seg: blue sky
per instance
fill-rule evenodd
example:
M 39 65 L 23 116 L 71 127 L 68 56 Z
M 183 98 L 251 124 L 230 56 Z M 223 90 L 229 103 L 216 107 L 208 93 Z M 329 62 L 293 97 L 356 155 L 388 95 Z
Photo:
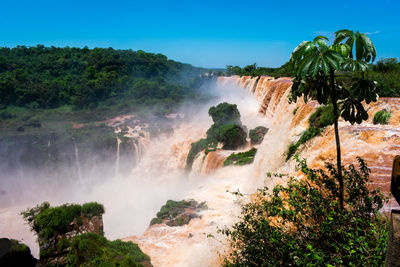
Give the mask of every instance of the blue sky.
M 400 57 L 400 0 L 362 1 L 278 1 L 234 0 L 226 1 L 210 0 L 196 1 L 187 0 L 145 1 L 74 1 L 39 1 L 0 0 L 0 46 L 32 45 L 41 44 L 49 46 L 108 47 L 138 50 L 165 54 L 171 59 L 204 67 L 224 67 L 228 65 L 238 65 L 242 66 L 256 62 L 258 65 L 276 67 L 287 61 L 292 50 L 303 40 L 309 40 L 321 34 L 331 37 L 334 31 L 345 28 L 368 32 L 378 51 L 378 58 L 387 57 Z

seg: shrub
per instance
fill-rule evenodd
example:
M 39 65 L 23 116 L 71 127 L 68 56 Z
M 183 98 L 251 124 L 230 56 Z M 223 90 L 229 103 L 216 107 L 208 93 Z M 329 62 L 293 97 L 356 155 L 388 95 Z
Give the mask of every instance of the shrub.
M 255 128 L 250 130 L 249 133 L 249 135 L 251 142 L 252 145 L 259 144 L 263 141 L 265 135 L 268 131 L 268 128 L 261 126 L 259 126 Z
M 229 156 L 226 159 L 223 164 L 223 166 L 233 165 L 237 165 L 242 166 L 242 165 L 251 164 L 254 160 L 255 155 L 257 151 L 257 149 L 256 148 L 252 148 L 251 150 L 245 152 L 237 153 L 233 153 Z
M 34 230 L 38 235 L 46 240 L 54 236 L 55 233 L 61 233 L 65 232 L 70 223 L 76 218 L 78 218 L 82 215 L 90 217 L 95 216 L 100 216 L 104 213 L 104 209 L 103 205 L 93 202 L 87 203 L 82 206 L 77 204 L 66 204 L 56 207 L 50 207 L 50 205 L 47 201 L 33 208 L 29 209 L 21 213 L 23 217 L 31 226 L 31 230 Z
M 186 159 L 186 169 L 190 170 L 197 154 L 205 149 L 206 154 L 211 151 L 215 151 L 219 142 L 223 144 L 223 149 L 235 149 L 238 147 L 242 146 L 246 143 L 247 131 L 246 127 L 241 124 L 239 112 L 236 105 L 230 104 L 225 102 L 209 109 L 209 114 L 215 123 L 207 130 L 207 137 L 191 144 L 191 148 Z
M 317 108 L 310 116 L 308 121 L 309 123 L 309 128 L 303 133 L 298 141 L 289 145 L 288 150 L 286 154 L 286 160 L 289 160 L 296 152 L 300 146 L 319 134 L 321 134 L 324 128 L 334 123 L 333 106 L 331 105 L 325 105 Z
M 103 205 L 96 202 L 90 202 L 82 205 L 82 214 L 90 219 L 91 218 L 94 216 L 100 216 L 100 218 L 105 211 Z
M 377 190 L 368 190 L 368 185 L 370 171 L 363 160 L 359 158 L 359 170 L 352 165 L 342 169 L 345 186 L 345 204 L 343 210 L 339 206 L 339 187 L 337 183 L 338 170 L 331 164 L 326 164 L 326 170 L 316 170 L 308 168 L 304 160 L 298 164 L 306 178 L 299 180 L 290 177 L 286 185 L 276 185 L 271 193 L 267 188 L 260 189 L 254 201 L 242 206 L 242 219 L 230 229 L 220 231 L 230 237 L 232 250 L 225 262 L 225 266 L 288 266 L 292 265 L 301 266 L 356 266 L 361 264 L 365 266 L 383 266 L 388 234 L 387 230 L 388 222 L 386 218 L 381 216 L 379 211 L 387 199 Z
M 71 243 L 70 250 L 67 256 L 67 266 L 144 266 L 147 262 L 146 266 L 149 264 L 150 258 L 141 251 L 137 244 L 130 242 L 124 242 L 120 240 L 110 241 L 100 235 L 93 233 L 86 233 L 72 238 Z
M 229 124 L 241 124 L 240 119 L 240 114 L 237 108 L 237 104 L 230 104 L 226 102 L 223 102 L 214 107 L 211 107 L 208 112 L 208 113 L 212 118 L 214 123 L 218 125 Z
M 387 124 L 391 116 L 391 112 L 384 109 L 385 110 L 381 110 L 375 113 L 373 120 L 373 123 L 376 124 Z
M 175 217 L 179 214 L 186 208 L 191 206 L 191 203 L 192 202 L 183 200 L 181 201 L 168 200 L 165 205 L 162 206 L 160 210 L 157 214 L 157 218 L 161 219 L 165 219 Z

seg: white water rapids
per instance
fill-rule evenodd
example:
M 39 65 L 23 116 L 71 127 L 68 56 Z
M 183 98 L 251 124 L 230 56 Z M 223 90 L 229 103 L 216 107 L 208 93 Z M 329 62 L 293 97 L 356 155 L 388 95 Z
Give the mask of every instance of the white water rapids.
M 299 138 L 300 134 L 308 127 L 307 119 L 317 104 L 313 102 L 305 104 L 301 101 L 289 105 L 287 98 L 291 83 L 289 78 L 274 79 L 267 77 L 219 77 L 217 89 L 219 99 L 197 111 L 197 116 L 179 124 L 171 135 L 162 135 L 154 139 L 147 139 L 135 146 L 143 148 L 138 164 L 128 176 L 118 174 L 105 180 L 80 184 L 71 183 L 69 187 L 43 189 L 35 192 L 38 201 L 8 206 L 0 206 L 0 236 L 18 239 L 29 245 L 34 255 L 38 256 L 38 248 L 34 236 L 24 224 L 19 212 L 47 200 L 53 205 L 96 201 L 105 205 L 104 228 L 106 237 L 110 239 L 121 238 L 137 242 L 144 252 L 149 255 L 154 266 L 217 266 L 229 248 L 227 242 L 223 236 L 217 233 L 217 229 L 232 225 L 237 220 L 240 213 L 240 205 L 245 199 L 239 200 L 230 192 L 239 190 L 244 193 L 254 193 L 257 188 L 265 186 L 271 188 L 278 183 L 284 183 L 284 180 L 274 180 L 266 177 L 266 172 L 286 172 L 296 176 L 294 160 L 285 162 L 285 153 L 289 144 Z M 400 140 L 398 99 L 385 99 L 367 107 L 371 120 L 360 126 L 351 126 L 344 122 L 340 122 L 345 164 L 353 162 L 357 155 L 363 156 L 373 169 L 374 182 L 385 188 L 390 173 L 391 159 L 399 150 Z M 228 152 L 209 153 L 207 157 L 200 156 L 195 160 L 191 174 L 185 172 L 185 161 L 191 143 L 205 136 L 206 131 L 213 122 L 206 112 L 210 106 L 224 101 L 238 105 L 242 122 L 249 129 L 262 125 L 270 129 L 260 145 L 253 164 L 240 167 L 233 166 L 221 167 L 221 163 Z M 206 201 L 208 209 L 201 212 L 201 218 L 191 220 L 189 224 L 179 227 L 171 227 L 164 225 L 155 225 L 148 228 L 149 223 L 163 204 L 169 199 L 177 200 L 193 198 L 199 202 Z M 333 161 L 335 156 L 333 132 L 329 126 L 321 137 L 317 137 L 301 148 L 301 157 L 307 157 L 314 167 L 320 167 L 326 159 Z M 374 112 L 384 107 L 392 109 L 392 116 L 389 126 L 374 126 L 371 122 Z M 297 106 L 298 110 L 292 114 Z M 139 149 L 134 150 L 139 154 Z

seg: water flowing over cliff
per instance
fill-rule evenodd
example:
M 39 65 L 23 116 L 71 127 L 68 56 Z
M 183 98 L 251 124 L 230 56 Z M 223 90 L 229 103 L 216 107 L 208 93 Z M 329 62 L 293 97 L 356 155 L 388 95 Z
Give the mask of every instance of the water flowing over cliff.
M 234 76 L 230 77 L 219 77 L 214 91 L 219 96 L 217 100 L 195 111 L 193 118 L 185 118 L 173 126 L 173 131 L 152 137 L 137 133 L 131 128 L 125 129 L 125 135 L 138 138 L 139 142 L 132 143 L 131 152 L 135 154 L 132 170 L 125 174 L 120 171 L 122 164 L 119 157 L 123 149 L 120 140 L 116 155 L 113 159 L 115 166 L 115 176 L 96 184 L 72 186 L 54 199 L 55 203 L 97 201 L 105 204 L 104 227 L 107 238 L 121 238 L 137 242 L 143 251 L 150 256 L 153 266 L 217 266 L 229 248 L 225 237 L 217 233 L 217 229 L 232 225 L 237 220 L 240 213 L 240 204 L 249 198 L 238 199 L 231 192 L 238 191 L 250 195 L 258 188 L 266 186 L 270 188 L 277 184 L 285 182 L 284 178 L 269 178 L 267 172 L 289 173 L 294 176 L 298 176 L 293 159 L 286 161 L 286 153 L 290 144 L 298 140 L 308 126 L 308 117 L 319 104 L 313 101 L 306 103 L 300 99 L 295 103 L 287 103 L 291 85 L 291 78 Z M 354 163 L 357 155 L 364 158 L 372 170 L 372 186 L 380 186 L 387 193 L 389 189 L 391 168 L 393 156 L 398 153 L 400 146 L 399 109 L 400 99 L 392 98 L 382 98 L 377 102 L 366 106 L 369 116 L 368 121 L 360 125 L 352 125 L 343 121 L 339 122 L 344 164 Z M 269 129 L 261 144 L 255 146 L 258 150 L 253 163 L 245 166 L 223 166 L 224 159 L 234 151 L 220 150 L 206 154 L 201 153 L 196 157 L 190 174 L 185 171 L 185 161 L 190 148 L 190 144 L 202 138 L 212 123 L 207 114 L 208 107 L 224 101 L 238 105 L 242 122 L 249 130 L 259 125 Z M 199 211 L 200 217 L 191 220 L 187 225 L 172 227 L 163 224 L 147 225 L 167 199 L 179 200 L 192 198 L 200 203 L 205 201 L 209 209 Z M 306 158 L 311 167 L 322 167 L 325 161 L 335 162 L 336 154 L 333 127 L 329 126 L 318 136 L 299 147 L 300 158 Z M 26 228 L 9 225 L 14 222 L 15 212 L 21 210 L 21 206 L 10 209 L 0 210 L 0 234 L 19 231 L 25 235 L 13 235 L 17 238 L 26 237 L 31 243 L 33 239 Z M 390 110 L 392 114 L 388 125 L 376 125 L 371 122 L 375 112 L 382 109 Z M 37 200 L 43 202 L 47 194 Z M 115 127 L 117 132 L 121 132 L 122 128 Z M 252 146 L 248 145 L 242 151 L 247 150 Z

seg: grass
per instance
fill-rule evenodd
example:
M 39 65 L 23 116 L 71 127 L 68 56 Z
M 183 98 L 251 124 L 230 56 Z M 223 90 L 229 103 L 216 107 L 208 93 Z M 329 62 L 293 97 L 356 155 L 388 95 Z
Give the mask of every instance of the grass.
M 375 113 L 373 120 L 373 123 L 376 124 L 388 124 L 388 122 L 391 116 L 391 112 L 384 109 Z
M 237 153 L 233 153 L 224 161 L 223 166 L 234 165 L 242 166 L 244 165 L 251 164 L 254 160 L 257 150 L 256 148 L 252 148 L 251 150 L 244 152 Z

